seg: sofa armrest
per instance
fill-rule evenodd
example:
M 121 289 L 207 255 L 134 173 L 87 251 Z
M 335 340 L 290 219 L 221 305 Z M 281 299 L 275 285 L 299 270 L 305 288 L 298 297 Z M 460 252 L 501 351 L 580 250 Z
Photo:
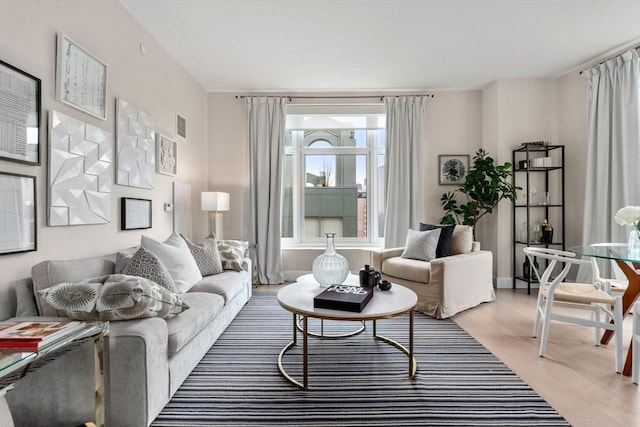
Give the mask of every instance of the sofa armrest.
M 398 248 L 378 249 L 370 251 L 370 261 L 371 267 L 376 270 L 381 271 L 383 261 L 388 258 L 398 257 L 404 252 L 404 247 L 400 247 Z
M 105 381 L 107 425 L 120 426 L 146 426 L 151 423 L 150 414 L 157 414 L 167 402 L 169 398 L 168 337 L 167 322 L 162 318 L 148 318 L 125 321 L 110 322 L 110 328 L 105 347 Z

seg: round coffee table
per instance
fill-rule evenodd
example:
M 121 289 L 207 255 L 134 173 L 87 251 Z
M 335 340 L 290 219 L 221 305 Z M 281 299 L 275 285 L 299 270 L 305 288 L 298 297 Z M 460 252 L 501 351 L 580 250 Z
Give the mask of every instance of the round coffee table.
M 414 378 L 417 368 L 417 362 L 413 354 L 413 312 L 417 302 L 417 296 L 412 290 L 396 284 L 388 291 L 380 291 L 376 289 L 372 298 L 362 312 L 352 312 L 337 310 L 314 308 L 314 297 L 323 290 L 314 280 L 302 280 L 282 288 L 277 295 L 278 302 L 285 309 L 293 314 L 293 340 L 280 351 L 278 358 L 278 367 L 281 373 L 287 380 L 303 389 L 308 389 L 308 338 L 310 334 L 308 330 L 308 318 L 314 318 L 322 320 L 355 321 L 363 322 L 368 321 L 373 321 L 373 337 L 394 346 L 407 354 L 409 361 L 409 379 Z M 388 319 L 409 313 L 409 348 L 392 339 L 376 333 L 376 320 Z M 290 376 L 286 371 L 283 365 L 283 357 L 291 348 L 297 345 L 297 337 L 299 322 L 298 318 L 302 320 L 303 360 L 303 377 L 301 382 Z M 322 335 L 311 335 L 320 338 L 329 338 Z M 361 331 L 345 335 L 350 336 Z M 337 336 L 328 336 L 335 339 Z

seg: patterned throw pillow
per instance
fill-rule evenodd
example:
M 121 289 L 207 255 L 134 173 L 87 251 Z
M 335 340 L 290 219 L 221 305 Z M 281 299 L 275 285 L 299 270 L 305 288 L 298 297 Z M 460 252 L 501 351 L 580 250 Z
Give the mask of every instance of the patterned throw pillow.
M 189 307 L 175 294 L 166 290 L 150 280 L 140 277 L 115 274 L 82 280 L 78 282 L 61 283 L 39 291 L 47 303 L 57 310 L 59 315 L 79 320 L 95 320 L 110 321 L 127 320 L 154 317 L 168 318 L 183 311 Z
M 218 248 L 222 262 L 222 268 L 225 270 L 245 271 L 244 262 L 244 258 L 248 248 L 248 242 L 236 240 L 220 240 L 217 242 Z
M 192 242 L 186 237 L 181 234 L 181 236 L 185 241 L 202 275 L 205 276 L 218 274 L 223 272 L 222 263 L 215 237 L 209 236 L 201 243 L 199 245 Z
M 436 250 L 441 229 L 438 229 L 426 231 L 417 231 L 409 229 L 407 236 L 405 248 L 401 256 L 403 258 L 407 258 L 428 261 L 435 259 L 436 255 Z
M 124 265 L 121 271 L 118 270 L 119 258 L 126 258 L 126 254 L 118 253 L 116 261 L 116 273 L 127 275 L 142 277 L 152 281 L 171 292 L 177 292 L 175 283 L 167 269 L 157 256 L 141 246 L 127 261 L 120 260 L 120 265 Z

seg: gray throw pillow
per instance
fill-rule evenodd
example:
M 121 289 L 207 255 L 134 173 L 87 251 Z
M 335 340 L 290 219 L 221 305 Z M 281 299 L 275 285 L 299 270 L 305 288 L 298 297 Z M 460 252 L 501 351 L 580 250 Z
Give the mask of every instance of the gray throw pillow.
M 415 259 L 419 260 L 428 261 L 435 259 L 436 255 L 436 250 L 441 231 L 441 229 L 437 229 L 426 231 L 418 231 L 409 229 L 407 236 L 405 248 L 401 256 L 403 258 Z
M 185 241 L 200 271 L 203 276 L 218 274 L 223 272 L 222 262 L 215 237 L 210 236 L 206 238 L 202 243 L 198 244 L 191 242 L 188 238 L 181 234 L 181 236 Z
M 171 292 L 178 292 L 173 279 L 167 269 L 157 256 L 143 247 L 140 247 L 127 263 L 121 262 L 124 266 L 121 271 L 116 271 L 121 274 L 141 277 L 152 281 Z M 118 253 L 117 257 L 126 257 L 126 255 Z M 118 260 L 115 264 L 118 265 Z

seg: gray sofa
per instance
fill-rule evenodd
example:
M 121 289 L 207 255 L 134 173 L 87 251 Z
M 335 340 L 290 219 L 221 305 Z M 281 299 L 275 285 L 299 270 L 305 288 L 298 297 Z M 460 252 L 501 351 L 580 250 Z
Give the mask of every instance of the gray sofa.
M 148 426 L 160 412 L 182 383 L 252 295 L 251 260 L 245 259 L 246 272 L 226 270 L 221 274 L 206 276 L 186 293 L 180 295 L 182 300 L 189 305 L 188 309 L 169 319 L 153 318 L 110 322 L 110 331 L 105 341 L 105 418 L 107 426 L 124 427 Z M 70 352 L 19 381 L 6 396 L 16 426 L 76 426 L 94 418 L 93 368 L 94 364 L 93 346 L 88 344 Z M 62 282 L 70 282 L 114 273 L 116 255 L 65 261 L 44 261 L 32 267 L 32 278 L 14 282 L 0 292 L 0 316 L 2 320 L 15 317 L 25 320 L 55 314 L 34 292 Z

